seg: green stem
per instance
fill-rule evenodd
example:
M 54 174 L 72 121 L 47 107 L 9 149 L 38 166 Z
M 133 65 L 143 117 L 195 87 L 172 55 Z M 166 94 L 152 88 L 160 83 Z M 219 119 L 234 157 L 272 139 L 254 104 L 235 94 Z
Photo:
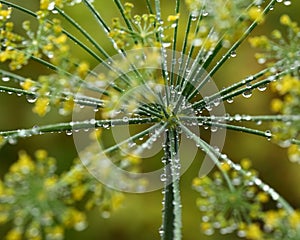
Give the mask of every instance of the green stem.
M 251 122 L 249 121 L 255 122 L 262 121 L 266 122 L 281 121 L 298 121 L 300 120 L 300 116 L 298 115 L 259 115 L 255 116 L 251 115 L 243 115 L 233 116 L 227 115 L 225 116 L 213 116 L 215 117 L 209 116 L 202 116 L 194 117 L 186 116 L 180 117 L 181 122 L 182 121 L 196 121 L 200 122 L 207 121 L 214 121 L 219 123 L 222 122 L 230 122 L 235 121 L 239 122 L 242 121 Z
M 147 124 L 159 122 L 159 118 L 129 118 L 126 122 L 122 119 L 102 120 L 97 120 L 83 121 L 63 123 L 53 124 L 41 126 L 36 126 L 32 128 L 6 131 L 0 131 L 0 135 L 6 137 L 30 137 L 34 135 L 39 135 L 44 133 L 68 131 L 84 129 L 107 128 L 107 127 L 119 125 L 138 124 L 147 123 Z
M 192 132 L 186 127 L 181 123 L 180 122 L 180 126 L 184 133 L 193 140 L 194 140 L 195 143 L 201 147 L 201 148 L 210 158 L 216 165 L 221 172 L 228 185 L 229 189 L 232 191 L 234 190 L 234 186 L 231 181 L 229 176 L 228 176 L 227 172 L 222 169 L 221 164 L 217 156 L 220 154 L 218 154 L 216 155 L 212 150 L 213 148 L 198 136 Z
M 171 142 L 170 130 L 168 130 L 165 135 L 165 160 L 164 165 L 165 183 L 164 190 L 163 211 L 163 215 L 162 236 L 161 240 L 174 240 L 174 222 L 175 218 L 174 211 L 174 203 L 173 205 L 174 197 L 173 186 L 172 181 L 171 160 L 172 157 Z

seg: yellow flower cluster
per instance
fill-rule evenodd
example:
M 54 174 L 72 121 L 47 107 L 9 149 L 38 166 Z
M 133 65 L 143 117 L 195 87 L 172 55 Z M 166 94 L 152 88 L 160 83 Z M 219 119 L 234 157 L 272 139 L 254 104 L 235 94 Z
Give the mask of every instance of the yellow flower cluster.
M 250 239 L 256 240 L 261 239 L 262 234 L 259 225 L 257 224 L 262 214 L 263 204 L 269 202 L 269 198 L 268 194 L 260 190 L 251 183 L 251 176 L 254 177 L 256 175 L 255 171 L 250 169 L 251 163 L 249 159 L 243 159 L 241 162 L 242 171 L 249 170 L 250 176 L 246 176 L 235 170 L 233 170 L 227 162 L 222 163 L 220 167 L 220 172 L 218 171 L 211 177 L 206 176 L 201 178 L 194 179 L 193 184 L 194 188 L 201 194 L 201 198 L 198 197 L 197 204 L 204 217 L 203 223 L 201 223 L 201 227 L 205 233 L 209 235 L 218 230 L 224 233 L 229 233 L 236 232 L 245 235 Z M 227 183 L 229 178 L 231 183 Z M 227 180 L 223 176 L 227 176 Z
M 87 220 L 84 212 L 77 209 L 77 202 L 83 203 L 88 210 L 96 206 L 103 212 L 106 217 L 109 212 L 119 208 L 124 198 L 123 194 L 106 189 L 95 179 L 91 176 L 84 166 L 77 162 L 71 167 L 70 171 L 59 176 L 55 174 L 56 168 L 56 163 L 54 158 L 49 157 L 45 150 L 37 150 L 35 153 L 35 161 L 24 151 L 20 151 L 18 161 L 11 165 L 9 171 L 5 176 L 3 181 L 0 180 L 0 224 L 4 224 L 14 219 L 20 219 L 20 221 L 13 223 L 12 228 L 6 235 L 5 240 L 42 240 L 44 235 L 48 239 L 64 239 L 65 229 L 73 228 L 77 231 L 83 231 L 87 226 Z
M 192 44 L 196 46 L 203 47 L 207 50 L 213 49 L 222 38 L 224 47 L 229 47 L 232 42 L 241 37 L 244 31 L 249 25 L 251 22 L 255 21 L 259 23 L 263 22 L 264 17 L 261 9 L 259 5 L 262 1 L 257 1 L 255 2 L 247 0 L 246 1 L 234 0 L 225 1 L 219 0 L 215 1 L 195 0 L 185 0 L 190 10 L 191 14 L 195 19 L 201 16 L 202 20 L 204 23 L 197 34 L 190 37 Z M 211 32 L 212 28 L 214 31 L 213 35 Z
M 266 63 L 273 66 L 276 70 L 281 71 L 291 68 L 297 69 L 299 64 L 299 55 L 297 54 L 298 48 L 300 41 L 300 29 L 297 23 L 292 21 L 288 15 L 284 15 L 280 17 L 280 23 L 286 27 L 287 27 L 287 33 L 285 34 L 278 30 L 277 29 L 273 31 L 270 38 L 264 36 L 259 36 L 253 37 L 249 39 L 250 44 L 254 47 L 262 50 L 262 52 L 256 54 L 256 59 L 257 57 L 259 63 L 262 64 Z M 285 36 L 286 40 L 284 42 L 282 36 Z
M 270 198 L 267 192 L 259 191 L 251 179 L 256 176 L 256 172 L 250 169 L 251 163 L 249 159 L 243 159 L 241 162 L 241 171 L 250 171 L 250 175 L 246 176 L 238 171 L 232 169 L 228 163 L 222 163 L 220 167 L 221 172 L 215 172 L 211 178 L 207 176 L 200 178 L 194 178 L 193 185 L 195 190 L 199 192 L 201 197 L 197 199 L 197 204 L 203 215 L 201 226 L 202 231 L 208 235 L 212 235 L 215 231 L 219 231 L 223 234 L 236 232 L 238 236 L 251 240 L 259 240 L 263 239 L 268 240 L 292 240 L 297 239 L 300 235 L 300 212 L 296 211 L 292 213 L 288 213 L 282 209 L 264 211 L 264 204 L 269 203 Z M 224 180 L 229 177 L 231 184 Z

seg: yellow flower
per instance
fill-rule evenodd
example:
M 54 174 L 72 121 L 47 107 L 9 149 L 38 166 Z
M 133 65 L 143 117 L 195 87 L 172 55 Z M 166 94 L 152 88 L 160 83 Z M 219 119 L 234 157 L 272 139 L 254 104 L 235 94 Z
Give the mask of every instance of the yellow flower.
M 264 192 L 259 192 L 257 196 L 257 200 L 262 203 L 265 203 L 269 201 L 269 197 L 268 194 L 267 194 Z
M 10 172 L 15 173 L 20 172 L 24 174 L 27 174 L 35 169 L 35 165 L 33 161 L 31 159 L 24 151 L 20 151 L 19 154 L 19 158 L 17 162 L 13 164 L 10 168 Z
M 202 182 L 200 178 L 194 178 L 193 181 L 193 186 L 198 187 L 196 186 L 200 186 Z
M 246 234 L 247 238 L 251 239 L 252 240 L 262 240 L 263 238 L 263 233 L 260 228 L 258 224 L 251 224 L 247 227 Z
M 44 116 L 49 110 L 49 105 L 48 107 L 50 100 L 48 98 L 42 97 L 43 98 L 39 98 L 36 102 L 34 107 L 32 111 L 40 116 Z
M 277 87 L 279 94 L 283 95 L 287 93 L 292 90 L 298 89 L 300 86 L 300 81 L 296 78 L 290 75 L 285 75 L 287 76 L 284 76 Z
M 253 37 L 249 39 L 249 43 L 250 43 L 252 47 L 257 47 L 267 49 L 271 48 L 270 47 L 270 43 L 269 39 L 265 36 L 255 36 L 257 37 Z
M 25 90 L 30 90 L 33 85 L 34 82 L 30 79 L 26 79 L 25 81 L 21 83 L 21 87 Z
M 262 23 L 264 19 L 263 13 L 261 9 L 255 6 L 251 7 L 248 11 L 248 15 L 251 20 L 256 21 L 259 23 Z
M 75 201 L 80 201 L 84 196 L 87 190 L 85 186 L 80 184 L 81 185 L 79 185 L 72 187 L 72 196 Z
M 281 24 L 289 26 L 292 22 L 289 16 L 285 14 L 280 17 L 280 22 Z
M 51 176 L 53 177 L 46 178 L 44 181 L 44 185 L 45 189 L 48 189 L 54 186 L 57 182 L 57 177 L 55 176 Z
M 81 78 L 85 77 L 85 76 L 89 70 L 89 64 L 85 62 L 82 62 L 82 64 L 81 62 L 77 68 L 77 72 L 78 74 Z
M 40 9 L 43 10 L 47 10 L 50 3 L 50 1 L 48 0 L 41 0 L 40 3 Z
M 272 227 L 274 228 L 277 224 L 280 219 L 280 217 L 277 211 L 271 210 L 265 213 L 264 219 L 265 223 L 268 227 Z
M 251 167 L 252 163 L 251 162 L 248 158 L 245 158 L 241 160 L 241 165 L 243 169 L 247 170 Z
M 22 238 L 22 232 L 18 229 L 15 228 L 15 229 L 10 230 L 7 234 L 5 239 L 8 240 L 21 240 Z
M 178 15 L 169 15 L 167 19 L 167 21 L 172 22 L 174 22 L 178 20 L 180 16 L 180 14 L 176 14 Z
M 222 163 L 220 167 L 222 171 L 227 172 L 231 169 L 228 163 Z
M 46 238 L 53 239 L 63 239 L 64 232 L 64 228 L 61 226 L 56 226 L 52 227 L 47 227 L 45 230 L 46 234 Z
M 295 162 L 300 163 L 300 150 L 299 146 L 298 146 L 294 144 L 292 145 L 288 148 L 288 153 L 289 159 L 291 162 Z
M 300 212 L 298 211 L 295 212 L 288 216 L 288 219 L 290 224 L 293 229 L 296 229 L 300 227 Z
M 72 113 L 72 111 L 74 107 L 74 100 L 72 97 L 64 101 L 62 105 L 63 105 L 63 109 L 62 113 L 65 114 L 69 114 L 71 111 Z
M 115 193 L 112 197 L 111 202 L 112 206 L 112 210 L 117 210 L 122 204 L 125 197 L 124 196 L 122 193 Z
M 41 150 L 37 150 L 35 153 L 35 157 L 40 160 L 46 159 L 48 155 L 47 151 L 40 149 Z
M 274 112 L 279 112 L 281 111 L 283 107 L 283 103 L 282 100 L 281 100 L 277 98 L 273 99 L 272 98 L 271 105 L 271 110 Z

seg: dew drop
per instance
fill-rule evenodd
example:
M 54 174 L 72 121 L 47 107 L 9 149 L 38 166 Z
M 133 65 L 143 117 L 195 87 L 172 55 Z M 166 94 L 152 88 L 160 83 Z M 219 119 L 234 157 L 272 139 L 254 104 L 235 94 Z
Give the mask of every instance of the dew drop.
M 73 130 L 66 130 L 66 134 L 67 136 L 71 136 L 73 132 L 71 131 Z
M 235 120 L 237 121 L 241 121 L 242 120 L 242 116 L 238 114 L 237 113 L 234 117 Z
M 236 51 L 232 51 L 230 54 L 230 56 L 234 58 L 234 57 L 238 56 L 237 55 Z
M 33 95 L 26 95 L 26 98 L 29 103 L 35 103 L 37 100 L 37 96 Z
M 192 41 L 193 46 L 198 47 L 202 45 L 202 40 L 199 38 L 197 38 Z
M 169 42 L 166 42 L 162 43 L 162 46 L 165 48 L 167 48 L 171 46 L 171 43 Z
M 252 96 L 252 91 L 251 90 L 248 90 L 244 91 L 242 95 L 244 96 L 242 97 L 249 98 Z
M 217 132 L 218 128 L 215 126 L 211 126 L 211 132 Z
M 286 0 L 282 3 L 286 6 L 290 6 L 292 2 L 290 0 Z
M 51 11 L 55 8 L 55 2 L 51 2 L 51 4 L 50 2 L 47 9 Z
M 123 117 L 123 122 L 128 122 L 129 120 L 130 119 L 126 116 Z
M 229 103 L 233 103 L 234 102 L 233 98 L 228 98 L 226 101 Z
M 210 14 L 206 11 L 204 9 L 202 12 L 202 16 L 206 17 L 207 16 Z
M 261 119 L 260 121 L 259 119 L 256 123 L 257 125 L 261 125 L 262 123 Z
M 164 172 L 162 175 L 161 173 L 160 179 L 163 183 L 164 182 L 167 180 L 166 174 Z
M 17 143 L 17 139 L 13 137 L 9 137 L 8 139 L 8 143 L 13 145 Z
M 265 133 L 265 135 L 268 139 L 271 138 L 272 134 L 270 130 L 266 130 Z
M 39 126 L 35 125 L 36 126 L 33 126 L 31 130 L 32 134 L 39 134 L 40 133 L 40 129 Z
M 10 78 L 6 76 L 3 76 L 2 79 L 3 82 L 7 82 L 10 81 Z
M 257 88 L 259 91 L 265 91 L 267 89 L 267 85 L 265 84 L 262 85 Z
M 258 61 L 259 64 L 264 64 L 266 61 L 266 59 L 264 58 L 259 58 Z

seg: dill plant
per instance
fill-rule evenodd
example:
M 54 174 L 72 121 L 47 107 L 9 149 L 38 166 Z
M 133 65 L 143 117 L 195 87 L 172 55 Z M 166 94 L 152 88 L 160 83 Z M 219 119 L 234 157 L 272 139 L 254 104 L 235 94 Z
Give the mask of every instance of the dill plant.
M 284 32 L 275 29 L 270 36 L 256 36 L 248 38 L 256 26 L 266 21 L 266 15 L 280 4 L 290 6 L 292 1 L 282 0 L 215 0 L 211 1 L 199 0 L 174 1 L 169 3 L 175 11 L 166 16 L 159 0 L 145 0 L 146 13 L 137 14 L 133 3 L 124 3 L 114 0 L 116 17 L 108 22 L 102 16 L 104 9 L 96 8 L 91 0 L 40 0 L 38 10 L 13 1 L 0 0 L 1 82 L 0 92 L 25 96 L 34 113 L 43 117 L 55 107 L 60 115 L 74 117 L 67 122 L 50 123 L 46 125 L 34 124 L 31 128 L 1 131 L 1 145 L 14 144 L 21 138 L 56 132 L 74 136 L 75 143 L 79 144 L 78 157 L 67 172 L 58 174 L 56 161 L 44 150 L 37 150 L 34 157 L 21 150 L 17 161 L 11 165 L 0 184 L 0 224 L 10 223 L 11 228 L 4 238 L 8 240 L 31 239 L 64 239 L 65 229 L 73 228 L 79 232 L 87 227 L 86 212 L 97 207 L 105 218 L 119 206 L 125 197 L 121 192 L 146 192 L 163 188 L 163 212 L 162 226 L 159 230 L 160 237 L 165 240 L 182 238 L 180 178 L 190 162 L 181 157 L 181 147 L 186 137 L 211 160 L 201 176 L 194 179 L 193 186 L 200 195 L 196 203 L 202 213 L 201 231 L 209 236 L 218 230 L 221 234 L 236 233 L 239 237 L 247 239 L 278 239 L 295 240 L 300 238 L 300 214 L 275 190 L 261 180 L 248 159 L 244 159 L 238 164 L 222 153 L 222 144 L 217 147 L 199 134 L 205 129 L 211 129 L 211 137 L 225 130 L 251 134 L 268 139 L 288 149 L 287 153 L 292 162 L 300 162 L 299 133 L 299 51 L 300 27 L 287 15 L 283 15 L 279 21 L 285 28 Z M 212 78 L 228 59 L 236 57 L 236 50 L 246 39 L 260 51 L 256 55 L 259 64 L 264 65 L 264 69 L 217 91 L 203 90 L 213 82 Z M 251 97 L 253 91 L 264 91 L 269 88 L 278 96 L 270 102 L 274 115 L 231 114 L 224 112 L 224 102 L 232 103 L 238 96 Z M 75 4 L 86 8 L 96 20 L 95 26 L 104 32 L 105 40 L 98 41 L 95 34 L 89 33 L 68 13 Z M 142 171 L 144 152 L 152 150 L 159 141 L 162 170 L 150 177 Z M 45 68 L 50 74 L 40 74 L 35 78 L 19 71 L 34 62 Z M 77 51 L 71 51 L 75 45 L 98 63 L 94 66 L 81 59 Z M 12 17 L 19 12 L 29 17 L 18 27 Z M 122 139 L 115 139 L 121 125 L 131 132 Z M 68 31 L 64 24 L 76 30 L 79 37 Z M 276 208 L 266 210 L 269 203 L 274 201 Z M 216 168 L 212 174 L 206 175 L 215 164 Z M 265 121 L 264 129 L 257 124 Z M 183 16 L 187 8 L 189 15 Z

